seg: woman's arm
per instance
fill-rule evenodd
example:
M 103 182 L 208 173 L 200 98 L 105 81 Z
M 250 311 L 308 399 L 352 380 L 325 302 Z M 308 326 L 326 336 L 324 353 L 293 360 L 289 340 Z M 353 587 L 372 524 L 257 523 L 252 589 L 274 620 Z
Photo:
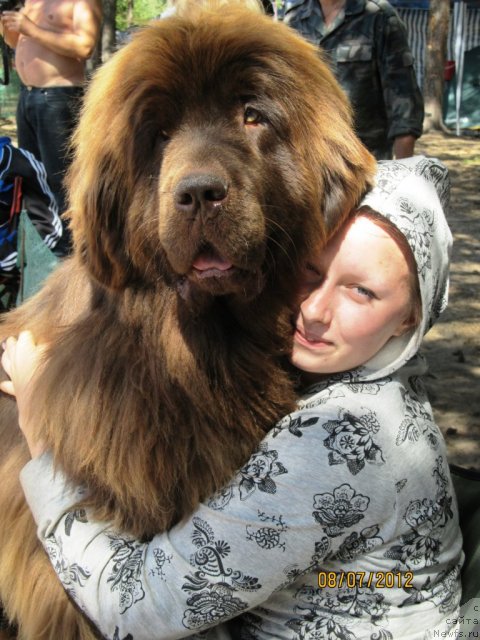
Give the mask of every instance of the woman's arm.
M 71 509 L 81 498 L 81 490 L 70 488 L 61 472 L 55 473 L 51 456 L 47 452 L 35 458 L 23 470 L 21 479 L 27 499 L 38 526 L 38 534 L 65 588 L 107 637 L 125 637 L 130 633 L 137 640 L 151 640 L 153 627 L 157 638 L 175 638 L 184 637 L 238 615 L 266 600 L 274 590 L 287 581 L 292 564 L 302 572 L 310 566 L 321 529 L 312 515 L 314 487 L 319 471 L 316 457 L 312 460 L 312 452 L 322 445 L 311 429 L 309 437 L 299 438 L 287 429 L 278 428 L 272 431 L 230 485 L 206 504 L 200 505 L 193 515 L 168 532 L 157 535 L 149 543 L 142 543 L 112 530 L 107 524 L 89 521 L 86 512 Z M 34 457 L 41 453 L 42 444 L 34 440 L 34 416 L 29 407 L 29 387 L 33 375 L 40 374 L 42 351 L 35 347 L 32 335 L 24 332 L 17 340 L 10 338 L 6 343 L 2 363 L 12 381 L 0 385 L 3 390 L 17 395 L 21 427 Z M 265 534 L 270 541 L 263 542 Z
M 316 542 L 325 536 L 314 516 L 314 504 L 319 485 L 317 457 L 313 468 L 308 459 L 322 444 L 314 435 L 300 439 L 284 429 L 270 434 L 231 484 L 170 531 L 156 536 L 149 543 L 142 543 L 112 530 L 108 525 L 90 521 L 85 511 L 72 511 L 72 506 L 81 496 L 77 490 L 70 490 L 62 474 L 54 472 L 51 457 L 47 454 L 33 460 L 24 468 L 21 478 L 26 496 L 38 526 L 38 534 L 64 587 L 107 637 L 131 635 L 137 640 L 151 640 L 153 627 L 157 638 L 180 638 L 219 624 L 267 600 L 272 592 L 288 581 L 293 565 L 299 573 L 305 571 L 315 562 Z
M 314 571 L 327 553 L 332 554 L 357 522 L 361 528 L 377 526 L 393 497 L 387 494 L 382 504 L 370 504 L 371 486 L 380 478 L 377 466 L 357 476 L 349 474 L 346 480 L 343 465 L 329 466 L 325 437 L 329 434 L 323 426 L 338 418 L 338 408 L 321 404 L 321 417 L 311 410 L 299 411 L 285 418 L 271 431 L 229 485 L 168 532 L 160 533 L 148 542 L 141 542 L 115 531 L 107 524 L 89 520 L 89 514 L 73 507 L 82 497 L 81 489 L 70 487 L 61 472 L 54 472 L 51 456 L 47 452 L 30 462 L 22 471 L 21 478 L 26 497 L 38 526 L 38 535 L 64 587 L 106 637 L 132 637 L 136 640 L 151 640 L 153 628 L 156 638 L 169 639 L 185 637 L 217 625 L 268 601 L 272 593 L 286 585 L 302 573 Z M 33 343 L 22 337 L 18 343 L 8 343 L 6 369 L 12 375 L 22 414 L 26 406 L 20 395 L 28 391 L 29 366 L 24 366 Z M 350 505 L 348 520 L 335 520 L 336 503 Z M 32 418 L 22 420 L 24 430 L 28 433 Z

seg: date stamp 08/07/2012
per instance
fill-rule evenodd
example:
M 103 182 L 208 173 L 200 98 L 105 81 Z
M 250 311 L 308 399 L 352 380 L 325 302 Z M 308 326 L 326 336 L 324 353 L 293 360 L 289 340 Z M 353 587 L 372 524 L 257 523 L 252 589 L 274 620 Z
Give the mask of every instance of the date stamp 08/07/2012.
M 318 584 L 319 588 L 340 588 L 345 587 L 350 588 L 361 587 L 381 589 L 386 588 L 388 589 L 399 588 L 405 589 L 412 588 L 413 573 L 408 571 L 404 572 L 374 572 L 352 571 L 338 572 L 330 571 L 322 572 L 318 572 Z

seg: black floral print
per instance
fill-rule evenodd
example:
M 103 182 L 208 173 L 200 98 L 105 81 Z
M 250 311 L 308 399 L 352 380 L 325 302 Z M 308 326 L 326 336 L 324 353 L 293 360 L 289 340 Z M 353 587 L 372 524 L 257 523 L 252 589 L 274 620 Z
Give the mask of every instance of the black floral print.
M 183 620 L 184 626 L 188 629 L 204 628 L 207 625 L 217 624 L 234 616 L 237 615 L 247 608 L 247 603 L 240 598 L 234 595 L 235 591 L 230 585 L 222 584 L 207 584 L 202 581 L 197 582 L 192 578 L 189 584 L 182 587 L 193 594 L 188 598 L 187 603 L 189 607 L 186 611 Z
M 241 479 L 239 484 L 240 496 L 242 500 L 246 499 L 256 490 L 267 493 L 272 494 L 276 493 L 276 485 L 273 478 L 277 476 L 288 472 L 281 462 L 278 461 L 278 452 L 274 450 L 269 451 L 267 446 L 261 446 L 258 452 L 252 455 L 248 463 L 240 470 Z
M 145 597 L 141 576 L 145 561 L 145 546 L 139 542 L 108 533 L 110 548 L 115 551 L 113 558 L 113 567 L 107 579 L 112 592 L 119 591 L 119 610 L 121 614 Z M 154 562 L 149 569 L 149 575 L 165 579 L 163 569 L 165 564 L 171 560 L 171 556 L 166 555 L 162 550 L 154 549 L 153 554 Z
M 299 640 L 355 640 L 356 636 L 345 626 L 328 617 L 320 617 L 315 615 L 314 610 L 310 612 L 302 611 L 302 618 L 295 618 L 288 621 L 286 625 L 293 630 Z
M 405 417 L 400 425 L 396 440 L 396 445 L 401 446 L 407 438 L 411 441 L 417 441 L 422 435 L 434 449 L 438 448 L 439 440 L 439 433 L 430 411 L 426 408 L 411 386 L 410 390 L 402 389 L 401 392 L 404 403 L 404 409 Z
M 209 500 L 208 505 L 212 508 L 218 510 L 223 510 L 234 496 L 234 488 L 238 487 L 239 495 L 241 500 L 247 500 L 256 490 L 270 494 L 275 494 L 277 489 L 275 484 L 274 477 L 288 472 L 284 465 L 278 460 L 278 452 L 274 450 L 269 450 L 266 444 L 262 443 L 257 451 L 251 457 L 248 463 L 240 470 L 239 474 L 240 480 L 227 486 L 218 492 Z
M 376 632 L 372 633 L 370 637 L 370 640 L 393 640 L 393 634 L 389 631 L 385 629 L 381 629 Z
M 400 561 L 395 570 L 407 568 L 412 570 L 434 565 L 437 561 L 441 549 L 442 531 L 449 520 L 453 517 L 452 504 L 452 496 L 447 493 L 448 483 L 443 459 L 439 456 L 432 474 L 437 485 L 437 495 L 435 499 L 420 499 L 410 501 L 404 515 L 404 519 L 411 531 L 401 537 L 401 544 L 392 546 L 390 550 L 385 553 L 386 557 Z
M 442 613 L 446 615 L 450 614 L 455 611 L 459 604 L 460 598 L 460 593 L 455 589 L 455 585 L 458 581 L 460 573 L 460 568 L 457 564 L 446 569 L 437 575 L 433 580 L 429 577 L 417 588 L 414 586 L 408 590 L 409 595 L 400 606 L 405 606 L 418 603 L 427 600 L 433 601 Z
M 417 260 L 417 268 L 419 273 L 419 277 L 423 279 L 425 275 L 431 268 L 431 253 L 430 248 L 434 234 L 433 227 L 435 216 L 433 210 L 426 208 L 420 210 L 415 206 L 410 198 L 399 198 L 398 205 L 401 212 L 401 222 L 402 230 L 408 241 Z M 392 217 L 387 214 L 387 217 Z
M 193 520 L 194 528 L 192 539 L 193 543 L 197 550 L 191 557 L 190 562 L 197 570 L 193 573 L 185 576 L 186 581 L 181 588 L 190 594 L 186 602 L 188 607 L 183 615 L 183 623 L 186 628 L 191 629 L 201 628 L 211 624 L 217 624 L 240 613 L 248 607 L 247 602 L 243 600 L 237 595 L 237 591 L 254 591 L 260 589 L 261 585 L 256 577 L 245 575 L 240 571 L 225 567 L 224 561 L 231 552 L 230 545 L 223 540 L 216 540 L 212 529 L 207 523 L 196 516 Z
M 375 443 L 372 436 L 379 431 L 380 425 L 375 414 L 371 411 L 361 416 L 357 417 L 348 412 L 344 412 L 343 416 L 338 420 L 326 422 L 322 426 L 330 435 L 324 440 L 324 444 L 330 451 L 328 458 L 330 465 L 346 464 L 351 474 L 355 475 L 365 467 L 365 462 L 383 465 L 384 461 L 380 447 Z
M 56 573 L 60 579 L 67 593 L 74 595 L 76 586 L 82 587 L 90 577 L 90 572 L 85 568 L 76 563 L 68 563 L 63 556 L 61 543 L 57 544 L 53 536 L 46 539 L 44 546 Z
M 235 488 L 236 488 L 234 484 L 230 484 L 221 489 L 212 496 L 208 501 L 208 505 L 211 509 L 220 511 L 226 508 L 230 502 L 234 497 L 235 492 Z
M 375 381 L 363 381 L 359 379 L 362 368 L 348 374 L 343 374 L 343 378 L 350 377 L 350 381 L 343 380 L 349 385 L 349 390 L 356 394 L 376 395 L 381 391 L 382 387 L 391 382 L 391 377 L 385 377 L 384 379 Z
M 389 606 L 385 600 L 385 596 L 372 588 L 346 587 L 335 590 L 327 588 L 321 589 L 308 586 L 304 586 L 297 592 L 295 597 L 302 603 L 295 607 L 295 613 L 301 613 L 301 618 L 293 618 L 287 623 L 289 627 L 295 630 L 299 637 L 307 639 L 314 638 L 337 638 L 343 640 L 356 640 L 354 618 L 367 614 L 372 624 L 377 625 L 385 621 Z M 353 617 L 352 624 L 347 627 L 344 622 L 346 613 Z
M 379 527 L 376 525 L 367 527 L 359 532 L 354 531 L 344 539 L 338 551 L 335 555 L 335 559 L 346 562 L 350 562 L 357 556 L 371 552 L 375 548 L 384 543 L 383 538 L 377 534 L 379 534 Z
M 299 404 L 301 405 L 302 409 L 313 409 L 326 404 L 333 400 L 340 400 L 345 397 L 345 390 L 340 384 L 333 384 L 328 387 L 328 382 L 320 382 L 314 385 L 305 391 Z M 343 403 L 339 402 L 340 406 Z
M 107 580 L 111 587 L 111 591 L 119 591 L 119 610 L 122 614 L 135 603 L 144 598 L 145 594 L 142 584 L 141 575 L 144 562 L 145 546 L 136 541 L 132 541 L 118 536 L 109 535 L 110 541 L 110 547 L 115 551 L 113 568 Z
M 445 292 L 442 286 L 442 281 L 440 277 L 437 277 L 434 282 L 434 292 L 432 301 L 431 314 L 429 318 L 426 326 L 426 330 L 428 330 L 435 324 L 435 320 L 439 318 L 443 310 L 447 307 L 448 301 L 448 297 Z
M 443 208 L 448 215 L 450 204 L 450 181 L 448 177 L 448 171 L 442 163 L 434 158 L 426 158 L 424 159 L 419 159 L 416 169 L 417 175 L 425 177 L 429 182 L 433 184 L 438 195 Z
M 314 497 L 314 508 L 313 515 L 316 521 L 324 527 L 325 531 L 328 536 L 335 537 L 343 533 L 345 529 L 351 527 L 362 519 L 370 501 L 368 497 L 361 494 L 357 494 L 349 484 L 346 483 L 334 489 L 333 493 L 328 493 L 316 494 Z
M 87 518 L 85 509 L 81 508 L 76 510 L 69 513 L 65 519 L 65 531 L 66 535 L 70 535 L 73 525 L 75 521 L 82 523 L 87 523 Z
M 267 516 L 264 512 L 259 512 L 258 516 L 262 523 L 270 523 L 274 526 L 268 526 L 254 527 L 250 525 L 245 526 L 247 534 L 246 539 L 249 541 L 253 540 L 261 549 L 271 549 L 278 548 L 285 552 L 285 542 L 282 538 L 281 534 L 287 531 L 288 527 L 281 516 Z
M 302 569 L 297 564 L 287 565 L 284 569 L 284 573 L 287 579 L 277 587 L 274 591 L 280 591 L 301 577 L 313 571 L 320 571 L 323 560 L 327 557 L 331 545 L 330 540 L 326 535 L 319 541 L 315 542 L 314 547 L 314 552 L 309 563 L 308 567 Z
M 316 425 L 319 421 L 319 417 L 311 417 L 307 418 L 300 416 L 293 416 L 289 415 L 286 419 L 282 420 L 278 425 L 274 427 L 273 432 L 273 437 L 276 437 L 283 429 L 287 428 L 289 432 L 293 435 L 297 437 L 302 437 L 303 434 L 302 429 Z
M 367 381 L 360 379 L 364 368 L 360 366 L 358 369 L 329 376 L 327 380 L 319 382 L 312 386 L 305 392 L 304 397 L 300 404 L 303 408 L 313 408 L 337 398 L 343 398 L 346 394 L 344 385 L 348 385 L 348 390 L 356 394 L 361 394 L 376 395 L 381 391 L 382 387 L 391 382 L 392 378 L 390 377 L 375 381 Z M 309 397 L 313 398 L 309 401 Z
M 125 635 L 127 636 L 120 637 L 119 627 L 116 627 L 112 640 L 134 640 L 133 636 L 130 634 Z
M 153 577 L 153 576 L 158 577 L 163 580 L 167 579 L 166 578 L 164 568 L 166 564 L 170 563 L 173 557 L 172 554 L 166 554 L 164 550 L 159 548 L 153 548 L 153 555 L 155 560 L 155 564 L 149 568 L 149 575 Z
M 321 563 L 327 555 L 331 544 L 329 539 L 327 536 L 323 536 L 321 540 L 315 542 L 315 550 L 310 563 L 310 569 L 320 569 Z

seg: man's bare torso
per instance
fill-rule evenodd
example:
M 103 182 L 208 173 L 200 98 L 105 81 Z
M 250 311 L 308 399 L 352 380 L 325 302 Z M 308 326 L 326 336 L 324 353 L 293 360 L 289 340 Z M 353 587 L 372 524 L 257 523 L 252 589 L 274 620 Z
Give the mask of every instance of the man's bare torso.
M 54 52 L 32 38 L 20 34 L 15 53 L 15 61 L 18 74 L 25 85 L 30 85 L 39 87 L 81 85 L 84 80 L 84 61 L 70 57 L 64 56 Z M 24 9 L 24 13 L 39 26 L 61 33 L 70 32 L 73 28 L 73 16 L 75 0 L 27 0 Z

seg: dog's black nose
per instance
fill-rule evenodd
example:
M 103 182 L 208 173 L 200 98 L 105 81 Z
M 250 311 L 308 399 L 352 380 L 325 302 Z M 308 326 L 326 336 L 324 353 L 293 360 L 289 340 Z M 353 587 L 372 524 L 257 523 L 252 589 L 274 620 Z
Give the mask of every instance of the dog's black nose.
M 175 205 L 178 210 L 185 213 L 194 214 L 202 210 L 206 213 L 214 213 L 227 197 L 228 191 L 228 185 L 218 176 L 206 174 L 192 174 L 181 179 L 177 185 L 175 192 Z

